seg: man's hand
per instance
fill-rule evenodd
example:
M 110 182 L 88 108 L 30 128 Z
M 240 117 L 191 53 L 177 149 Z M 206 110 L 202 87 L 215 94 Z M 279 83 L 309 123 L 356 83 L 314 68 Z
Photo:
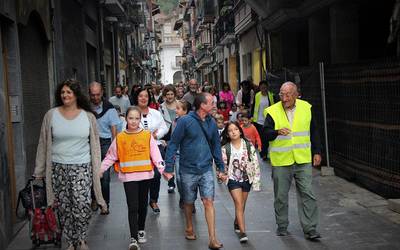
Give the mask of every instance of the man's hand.
M 320 154 L 315 154 L 313 157 L 313 166 L 319 166 L 321 163 L 322 158 Z
M 223 181 L 224 182 L 227 180 L 228 176 L 224 173 L 218 171 L 217 174 L 217 178 Z
M 174 175 L 173 173 L 164 172 L 163 175 L 165 180 L 168 181 L 175 176 Z
M 285 136 L 291 133 L 291 130 L 287 128 L 282 128 L 278 130 L 278 134 L 280 135 L 284 135 Z

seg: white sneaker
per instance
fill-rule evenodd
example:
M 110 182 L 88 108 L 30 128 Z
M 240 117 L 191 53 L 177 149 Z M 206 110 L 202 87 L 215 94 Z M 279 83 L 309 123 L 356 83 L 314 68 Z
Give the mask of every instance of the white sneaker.
M 139 248 L 138 243 L 136 240 L 137 239 L 131 238 L 129 246 L 129 250 L 140 250 L 140 246 Z
M 147 241 L 146 236 L 146 232 L 143 230 L 139 230 L 138 233 L 138 241 L 140 244 L 148 242 Z

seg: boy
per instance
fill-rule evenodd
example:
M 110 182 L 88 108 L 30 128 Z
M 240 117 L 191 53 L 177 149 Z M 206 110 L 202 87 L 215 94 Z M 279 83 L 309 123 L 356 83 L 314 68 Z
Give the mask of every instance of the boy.
M 254 146 L 254 147 L 260 151 L 261 149 L 262 144 L 261 143 L 261 139 L 259 134 L 256 128 L 251 122 L 251 117 L 249 112 L 247 111 L 249 110 L 243 110 L 240 114 L 241 125 L 244 135 Z

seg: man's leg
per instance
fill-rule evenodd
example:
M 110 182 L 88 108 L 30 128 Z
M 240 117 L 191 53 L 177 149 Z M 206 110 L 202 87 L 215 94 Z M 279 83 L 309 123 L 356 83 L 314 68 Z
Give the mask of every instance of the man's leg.
M 209 246 L 213 248 L 219 248 L 223 246 L 217 239 L 215 231 L 215 211 L 213 203 L 215 192 L 214 175 L 212 170 L 211 170 L 201 175 L 199 182 L 200 195 L 205 209 L 205 216 L 208 227 L 209 237 Z
M 318 223 L 318 209 L 316 200 L 315 196 L 312 191 L 312 168 L 311 164 L 303 164 L 299 165 L 296 165 L 294 169 L 294 176 L 296 185 L 298 208 L 298 214 L 304 233 L 307 233 L 313 230 L 315 231 Z
M 290 188 L 292 177 L 292 167 L 273 167 L 272 172 L 274 184 L 274 205 L 276 221 L 278 228 L 278 234 L 282 231 L 284 235 L 289 224 L 288 215 L 288 193 Z
M 181 193 L 184 204 L 184 208 L 186 223 L 185 234 L 185 238 L 189 240 L 195 240 L 196 238 L 194 231 L 194 229 L 192 219 L 192 215 L 193 205 L 196 199 L 197 193 L 198 179 L 199 179 L 197 175 L 193 174 L 181 174 L 180 177 L 181 189 Z

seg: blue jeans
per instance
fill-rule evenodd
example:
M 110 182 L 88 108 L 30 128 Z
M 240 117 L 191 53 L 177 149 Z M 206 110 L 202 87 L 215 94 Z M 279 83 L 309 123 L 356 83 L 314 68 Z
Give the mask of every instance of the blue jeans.
M 212 170 L 211 170 L 201 174 L 180 174 L 182 188 L 183 200 L 186 203 L 193 204 L 197 198 L 197 193 L 199 189 L 200 192 L 200 197 L 203 199 L 207 199 L 214 200 L 215 190 L 214 178 L 214 174 Z
M 103 197 L 107 205 L 109 205 L 110 201 L 110 167 L 108 170 L 103 173 L 103 177 L 101 179 L 101 188 Z M 101 153 L 101 157 L 102 161 L 104 159 L 111 144 L 111 139 L 100 139 Z

